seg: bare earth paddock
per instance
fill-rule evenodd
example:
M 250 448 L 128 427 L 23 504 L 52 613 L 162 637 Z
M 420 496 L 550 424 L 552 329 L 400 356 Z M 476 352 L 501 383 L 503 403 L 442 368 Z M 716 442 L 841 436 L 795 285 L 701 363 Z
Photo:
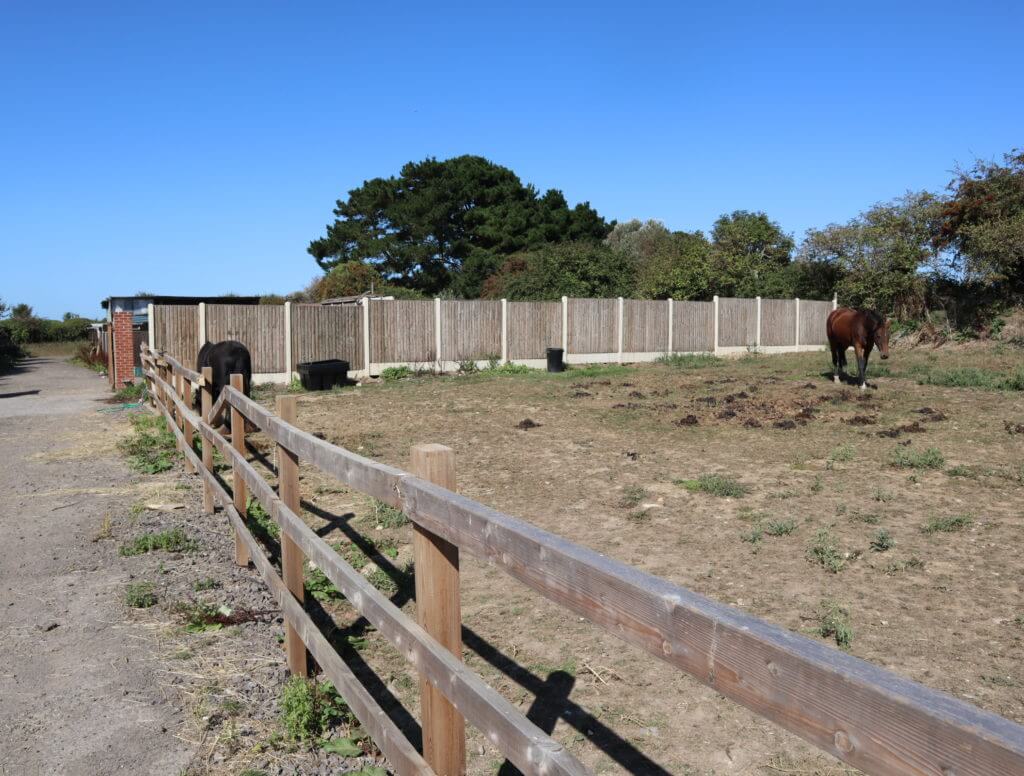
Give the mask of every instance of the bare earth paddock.
M 824 353 L 758 357 L 681 368 L 662 365 L 577 369 L 563 375 L 476 375 L 418 378 L 300 397 L 298 425 L 335 443 L 390 464 L 406 466 L 411 445 L 428 441 L 449 445 L 456 451 L 459 491 L 620 560 L 816 639 L 829 603 L 847 610 L 852 631 L 849 652 L 1016 721 L 1024 723 L 1024 583 L 1024 561 L 1019 550 L 1023 488 L 1024 400 L 1019 392 L 919 385 L 919 377 L 963 365 L 1010 373 L 1021 362 L 1019 349 L 960 346 L 939 350 L 896 350 L 886 369 L 876 361 L 867 393 L 831 383 Z M 467 663 L 597 772 L 680 773 L 843 773 L 845 767 L 694 681 L 521 588 L 501 572 L 466 558 L 462 586 Z M 375 560 L 363 572 L 397 580 L 397 600 L 411 609 L 402 572 L 411 560 L 410 527 L 385 527 L 370 501 L 303 466 L 306 518 L 331 542 L 355 542 Z M 358 653 L 394 695 L 415 714 L 418 693 L 414 671 L 376 634 L 362 630 L 344 600 L 325 604 L 342 624 L 351 622 L 364 638 Z M 502 761 L 471 728 L 469 767 L 472 773 L 493 773 Z M 712 473 L 735 478 L 747 490 L 742 496 L 721 496 L 695 489 L 691 481 Z

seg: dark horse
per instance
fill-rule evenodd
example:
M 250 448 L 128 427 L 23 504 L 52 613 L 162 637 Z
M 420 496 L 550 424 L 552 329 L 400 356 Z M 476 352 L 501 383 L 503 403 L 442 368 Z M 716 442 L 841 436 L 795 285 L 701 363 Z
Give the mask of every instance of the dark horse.
M 852 346 L 855 351 L 858 367 L 858 381 L 862 390 L 866 389 L 866 371 L 868 358 L 873 348 L 877 345 L 882 359 L 887 359 L 889 355 L 889 324 L 884 318 L 872 311 L 857 310 L 850 308 L 839 308 L 829 314 L 826 325 L 827 334 L 831 349 L 834 368 L 834 382 L 840 383 L 840 374 L 845 373 L 846 361 L 846 349 Z
M 204 367 L 211 367 L 213 375 L 212 398 L 215 403 L 223 388 L 230 383 L 230 374 L 237 373 L 243 374 L 243 391 L 247 397 L 250 393 L 252 376 L 251 357 L 249 351 L 242 343 L 230 340 L 204 344 L 198 354 L 196 371 L 201 372 Z

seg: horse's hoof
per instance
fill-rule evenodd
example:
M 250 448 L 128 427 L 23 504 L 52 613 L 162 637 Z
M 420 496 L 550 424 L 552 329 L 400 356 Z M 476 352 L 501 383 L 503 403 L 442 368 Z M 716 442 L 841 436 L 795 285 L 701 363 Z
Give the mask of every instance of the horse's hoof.
M 865 384 L 861 384 L 860 386 L 860 390 L 863 391 L 865 391 L 867 387 L 867 385 Z
M 840 378 L 838 376 L 834 376 L 833 381 L 836 384 L 840 384 L 841 382 Z

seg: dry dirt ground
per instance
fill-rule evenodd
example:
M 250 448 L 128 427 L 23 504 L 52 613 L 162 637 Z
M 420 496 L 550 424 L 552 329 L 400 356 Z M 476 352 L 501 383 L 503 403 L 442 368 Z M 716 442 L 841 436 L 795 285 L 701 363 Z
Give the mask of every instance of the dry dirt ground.
M 897 350 L 888 364 L 873 363 L 870 391 L 832 384 L 825 354 L 765 356 L 680 368 L 660 364 L 575 370 L 563 375 L 479 375 L 416 378 L 300 397 L 299 425 L 333 442 L 390 464 L 406 466 L 411 445 L 435 441 L 455 448 L 460 492 L 587 546 L 812 638 L 820 638 L 821 614 L 832 603 L 849 612 L 850 653 L 1019 722 L 1024 722 L 1024 562 L 1020 549 L 1024 496 L 1024 393 L 922 385 L 917 380 L 939 369 L 973 365 L 1008 373 L 1020 365 L 1022 351 L 1008 346 Z M 701 774 L 844 773 L 842 765 L 669 667 L 541 599 L 495 569 L 466 557 L 462 585 L 467 663 L 597 772 Z M 370 576 L 410 611 L 410 533 L 366 499 L 304 465 L 302 480 L 307 519 L 344 554 L 355 556 Z M 341 599 L 323 603 L 357 651 L 365 675 L 394 698 L 394 714 L 414 732 L 417 709 L 415 674 Z M 735 477 L 747 490 L 740 498 L 689 491 L 684 483 L 709 473 Z M 470 729 L 470 772 L 509 772 L 479 732 Z M 834 544 L 833 570 L 825 569 L 811 551 L 823 530 Z M 894 465 L 899 456 L 930 458 L 933 468 Z M 926 530 L 929 521 L 960 517 L 942 530 Z
M 128 571 L 111 562 L 111 548 L 94 540 L 108 516 L 130 506 L 138 485 L 114 451 L 119 425 L 103 412 L 107 383 L 94 374 L 56 359 L 36 358 L 26 361 L 17 373 L 0 377 L 0 534 L 4 537 L 0 569 L 0 642 L 4 663 L 0 673 L 0 773 L 11 776 L 50 774 L 177 773 L 189 759 L 188 747 L 175 736 L 181 717 L 154 680 L 158 665 L 141 629 L 127 622 L 121 602 Z

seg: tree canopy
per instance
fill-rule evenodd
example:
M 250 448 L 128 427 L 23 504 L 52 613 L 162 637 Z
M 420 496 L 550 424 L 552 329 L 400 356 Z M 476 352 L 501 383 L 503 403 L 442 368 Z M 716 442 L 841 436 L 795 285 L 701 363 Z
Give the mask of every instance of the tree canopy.
M 449 289 L 460 295 L 479 296 L 483 283 L 512 254 L 550 243 L 584 239 L 601 240 L 611 227 L 585 202 L 570 209 L 562 193 L 553 189 L 541 195 L 532 185 L 524 185 L 513 172 L 482 157 L 466 155 L 442 161 L 432 158 L 404 165 L 398 176 L 369 180 L 336 203 L 335 221 L 327 226 L 326 236 L 310 242 L 308 251 L 325 271 L 352 260 L 371 263 L 392 283 L 433 294 Z

